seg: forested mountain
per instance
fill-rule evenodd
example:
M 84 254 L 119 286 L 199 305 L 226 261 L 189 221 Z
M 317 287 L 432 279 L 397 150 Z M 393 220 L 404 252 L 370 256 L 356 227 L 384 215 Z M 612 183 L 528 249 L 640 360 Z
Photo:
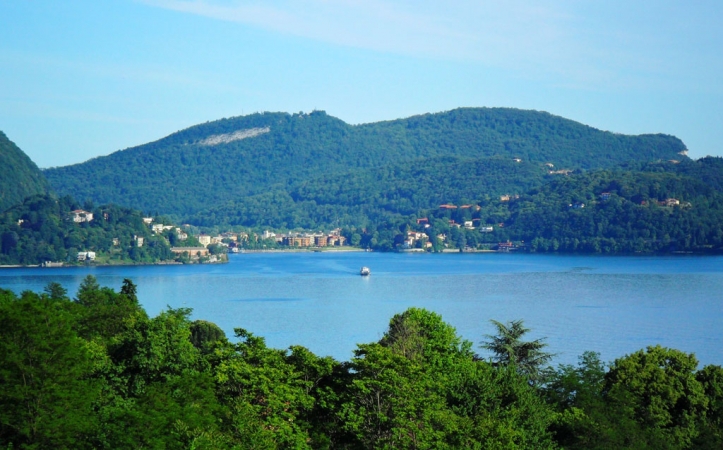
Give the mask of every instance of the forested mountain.
M 420 211 L 447 202 L 460 203 L 477 202 L 481 199 L 495 197 L 508 193 L 519 193 L 540 185 L 549 177 L 547 168 L 543 164 L 522 161 L 518 163 L 509 158 L 474 159 L 454 156 L 442 156 L 422 159 L 375 168 L 317 177 L 286 188 L 276 186 L 261 194 L 240 198 L 220 206 L 203 211 L 189 218 L 191 223 L 209 226 L 226 223 L 250 226 L 269 226 L 277 228 L 314 228 L 329 225 L 352 225 L 361 227 L 395 217 L 415 215 Z
M 720 182 L 723 159 L 710 157 L 695 161 L 686 160 L 679 163 L 662 162 L 574 173 L 566 176 L 558 176 L 521 194 L 508 196 L 484 196 L 464 201 L 474 206 L 464 208 L 459 202 L 450 209 L 436 207 L 405 216 L 388 216 L 360 235 L 361 245 L 386 250 L 401 248 L 406 238 L 405 230 L 424 232 L 434 249 L 476 247 L 495 248 L 499 242 L 513 241 L 518 249 L 524 251 L 556 251 L 606 253 L 680 251 L 723 252 L 723 190 Z M 467 221 L 473 221 L 474 228 L 459 227 Z M 429 219 L 421 225 L 415 220 L 422 217 Z M 447 236 L 445 243 L 438 240 L 439 235 Z
M 72 300 L 60 283 L 49 283 L 44 293 L 0 291 L 0 448 L 116 449 L 123 448 L 179 449 L 483 449 L 492 448 L 539 449 L 720 449 L 723 445 L 723 368 L 714 364 L 700 368 L 694 355 L 654 345 L 605 364 L 594 351 L 582 354 L 579 365 L 552 367 L 544 340 L 528 341 L 522 321 L 496 324 L 500 333 L 487 338 L 481 347 L 491 354 L 477 357 L 473 343 L 464 339 L 436 313 L 414 307 L 394 316 L 379 341 L 359 344 L 348 362 L 318 356 L 300 345 L 281 350 L 267 347 L 264 338 L 238 327 L 232 341 L 214 323 L 190 319 L 191 309 L 169 309 L 152 318 L 140 306 L 132 280 L 125 279 L 119 292 L 98 285 L 96 278 L 88 275 Z
M 25 197 L 37 194 L 48 193 L 49 185 L 42 173 L 26 154 L 7 138 L 7 136 L 0 130 L 0 212 L 22 201 Z
M 94 252 L 94 261 L 105 263 L 138 262 L 154 262 L 173 259 L 168 241 L 163 236 L 152 233 L 150 227 L 143 222 L 143 216 L 137 211 L 112 205 L 96 207 L 89 203 L 82 206 L 69 197 L 57 199 L 48 195 L 35 195 L 27 198 L 21 203 L 0 214 L 0 264 L 19 264 L 28 265 L 41 264 L 47 261 L 69 263 L 77 262 L 79 252 Z
M 191 127 L 155 142 L 96 158 L 82 164 L 45 170 L 46 175 L 57 192 L 101 203 L 111 202 L 191 219 L 196 223 L 327 224 L 338 223 L 342 216 L 351 220 L 368 219 L 369 204 L 343 202 L 319 191 L 329 183 L 342 198 L 358 197 L 368 200 L 377 197 L 390 205 L 371 205 L 376 210 L 388 210 L 396 214 L 419 207 L 429 207 L 448 189 L 461 197 L 473 197 L 482 190 L 499 193 L 503 184 L 508 191 L 521 191 L 539 181 L 548 162 L 558 169 L 582 169 L 607 168 L 624 162 L 679 158 L 686 147 L 678 138 L 664 135 L 626 136 L 602 131 L 543 112 L 496 108 L 466 108 L 392 121 L 353 126 L 319 111 L 307 114 L 264 113 L 216 121 Z M 513 170 L 516 186 L 498 176 L 494 185 L 482 179 L 484 174 L 497 172 L 515 157 L 525 164 Z M 430 178 L 418 182 L 410 178 L 419 173 Z M 278 205 L 303 204 L 278 212 Z M 328 205 L 314 211 L 312 202 Z M 443 185 L 437 173 L 449 175 Z M 416 198 L 406 198 L 411 190 L 417 191 Z M 456 173 L 472 176 L 463 181 Z M 308 219 L 295 219 L 300 214 L 309 215 Z

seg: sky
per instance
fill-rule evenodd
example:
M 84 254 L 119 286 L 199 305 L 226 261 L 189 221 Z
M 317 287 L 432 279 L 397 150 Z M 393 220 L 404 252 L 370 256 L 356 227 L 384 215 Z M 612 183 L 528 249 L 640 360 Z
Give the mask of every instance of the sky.
M 42 168 L 72 164 L 155 140 L 198 123 L 263 111 L 308 112 L 319 109 L 354 125 L 464 107 L 507 107 L 542 110 L 604 130 L 627 134 L 664 133 L 682 138 L 694 159 L 723 152 L 723 1 L 459 0 L 153 0 L 56 1 L 0 1 L 0 129 Z

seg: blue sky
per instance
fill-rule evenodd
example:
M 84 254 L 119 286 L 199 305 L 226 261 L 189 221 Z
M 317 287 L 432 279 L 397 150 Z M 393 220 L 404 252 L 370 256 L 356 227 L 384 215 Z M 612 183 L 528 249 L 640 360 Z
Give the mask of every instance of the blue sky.
M 690 149 L 690 156 L 723 155 L 723 2 L 536 0 L 477 1 L 377 0 L 162 0 L 47 1 L 0 2 L 0 128 L 41 167 L 71 164 L 157 139 L 197 123 L 260 111 L 308 112 L 317 108 L 351 123 L 364 123 L 468 106 L 500 106 L 543 110 L 605 130 L 630 134 L 665 132 L 680 137 Z

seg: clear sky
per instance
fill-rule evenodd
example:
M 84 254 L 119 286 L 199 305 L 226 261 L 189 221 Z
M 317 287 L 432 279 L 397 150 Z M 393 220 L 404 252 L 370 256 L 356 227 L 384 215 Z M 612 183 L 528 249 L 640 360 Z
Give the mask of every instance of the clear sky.
M 353 124 L 392 119 L 464 106 L 500 106 L 542 110 L 606 130 L 630 134 L 661 132 L 676 135 L 686 143 L 693 158 L 723 153 L 723 1 L 446 0 L 132 0 L 74 1 L 0 1 L 0 128 L 41 167 L 71 164 L 157 139 L 197 123 L 261 111 L 309 112 L 317 108 Z

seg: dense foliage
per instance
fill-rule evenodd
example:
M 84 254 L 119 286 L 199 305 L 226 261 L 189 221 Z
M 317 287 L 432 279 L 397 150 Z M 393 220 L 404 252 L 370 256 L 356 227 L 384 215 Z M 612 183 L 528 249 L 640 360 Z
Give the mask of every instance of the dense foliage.
M 213 323 L 189 320 L 189 309 L 170 309 L 150 319 L 136 299 L 136 285 L 125 279 L 119 293 L 100 285 L 88 275 L 72 300 L 58 283 L 49 283 L 44 293 L 0 291 L 0 443 L 1 448 L 137 448 L 250 449 L 327 448 L 351 449 L 386 448 L 415 449 L 570 448 L 711 449 L 723 446 L 723 425 L 720 420 L 723 401 L 723 368 L 711 365 L 698 370 L 695 356 L 655 346 L 618 359 L 606 367 L 593 352 L 584 354 L 578 366 L 541 367 L 534 379 L 520 358 L 497 358 L 493 364 L 474 354 L 471 343 L 462 339 L 439 315 L 416 307 L 394 316 L 380 341 L 358 345 L 350 362 L 339 362 L 297 346 L 284 350 L 268 348 L 262 338 L 238 327 L 234 343 Z M 526 348 L 522 323 L 513 334 L 516 348 Z M 508 351 L 503 347 L 496 350 L 498 356 Z
M 470 197 L 487 188 L 495 193 L 512 183 L 499 174 L 511 171 L 516 193 L 530 187 L 540 180 L 543 163 L 552 163 L 558 168 L 579 169 L 606 168 L 629 160 L 642 161 L 673 158 L 686 147 L 673 136 L 657 135 L 627 136 L 602 131 L 542 112 L 511 109 L 466 108 L 392 121 L 352 126 L 319 111 L 307 114 L 264 113 L 216 121 L 191 127 L 155 142 L 117 152 L 76 165 L 45 170 L 45 174 L 57 192 L 101 203 L 114 203 L 195 220 L 195 224 L 285 224 L 289 226 L 328 225 L 342 219 L 359 223 L 390 208 L 395 215 L 411 208 L 430 207 L 444 190 Z M 364 201 L 347 203 L 321 192 L 326 186 L 346 198 L 356 197 Z M 212 138 L 246 130 L 246 138 L 223 142 Z M 526 166 L 511 170 L 499 160 L 507 162 L 520 157 Z M 417 175 L 428 179 L 415 180 Z M 379 197 L 381 205 L 373 203 Z
M 461 195 L 446 197 L 446 203 L 455 203 L 453 209 L 434 208 L 405 211 L 407 215 L 377 215 L 377 222 L 367 222 L 368 226 L 350 227 L 346 230 L 348 239 L 355 232 L 360 234 L 361 245 L 381 250 L 389 250 L 402 247 L 408 230 L 422 232 L 433 246 L 428 250 L 437 251 L 444 248 L 496 248 L 498 243 L 512 241 L 518 251 L 612 253 L 685 251 L 716 252 L 723 250 L 723 190 L 723 159 L 709 157 L 697 161 L 665 162 L 629 165 L 613 169 L 575 172 L 568 175 L 553 175 L 545 183 L 517 195 L 504 196 L 482 195 L 471 197 Z M 474 229 L 458 228 L 468 221 L 473 221 Z M 416 222 L 418 218 L 428 219 L 423 223 Z M 466 203 L 473 207 L 461 208 Z
M 223 223 L 281 228 L 303 228 L 310 229 L 332 225 L 353 225 L 362 227 L 396 217 L 413 215 L 422 210 L 450 201 L 465 202 L 512 192 L 522 192 L 544 182 L 546 171 L 542 164 L 526 162 L 517 163 L 510 159 L 495 158 L 475 159 L 456 157 L 436 157 L 336 175 L 330 174 L 300 183 L 288 189 L 277 187 L 255 196 L 243 197 L 218 207 L 198 213 L 189 219 L 192 223 L 208 226 Z
M 42 173 L 26 154 L 11 141 L 7 137 L 4 133 L 0 131 L 0 212 L 20 202 L 28 196 L 47 193 L 49 189 L 49 185 Z
M 24 202 L 9 209 L 0 215 L 0 264 L 41 264 L 47 261 L 68 263 L 77 261 L 78 252 L 96 252 L 96 261 L 105 263 L 122 262 L 152 262 L 173 259 L 168 240 L 161 236 L 153 234 L 140 212 L 112 205 L 96 207 L 90 202 L 83 205 L 84 210 L 94 215 L 90 222 L 74 222 L 72 212 L 82 206 L 69 197 L 57 198 L 46 195 L 37 195 L 26 198 Z M 143 239 L 140 247 L 138 237 Z

